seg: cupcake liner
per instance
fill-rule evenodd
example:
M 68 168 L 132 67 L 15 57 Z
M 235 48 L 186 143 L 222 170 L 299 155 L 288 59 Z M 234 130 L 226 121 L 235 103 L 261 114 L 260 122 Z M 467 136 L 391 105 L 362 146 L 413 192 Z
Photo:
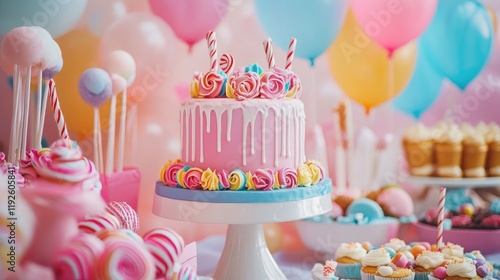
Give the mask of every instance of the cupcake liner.
M 336 276 L 342 279 L 361 279 L 361 270 L 360 272 L 361 267 L 361 263 L 347 263 L 349 264 L 338 263 L 335 273 Z
M 433 276 L 432 273 L 430 273 L 427 275 L 428 279 L 429 280 L 443 280 L 439 278 Z
M 428 279 L 429 274 L 432 274 L 429 272 L 423 272 L 415 271 L 415 278 L 413 279 L 418 280 L 428 280 L 429 278 Z
M 360 271 L 361 277 L 362 280 L 375 280 L 375 274 L 367 273 L 366 273 L 362 271 Z
M 413 168 L 417 168 L 432 164 L 433 146 L 433 141 L 431 140 L 424 141 L 418 142 L 411 142 L 404 140 L 403 142 L 404 150 L 407 160 L 408 164 Z
M 463 148 L 461 144 L 447 143 L 436 143 L 436 149 L 437 163 L 438 167 L 461 166 L 462 152 Z
M 415 276 L 415 273 L 411 273 L 409 276 L 398 278 L 391 277 L 387 277 L 376 275 L 374 277 L 375 280 L 414 280 Z

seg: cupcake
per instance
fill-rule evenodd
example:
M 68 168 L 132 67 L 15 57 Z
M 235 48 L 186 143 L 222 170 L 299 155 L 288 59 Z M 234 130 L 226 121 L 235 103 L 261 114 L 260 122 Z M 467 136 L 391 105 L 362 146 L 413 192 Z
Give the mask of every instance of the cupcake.
M 476 131 L 472 131 L 465 134 L 463 141 L 462 168 L 464 177 L 485 177 L 486 175 L 485 166 L 488 148 L 485 141 L 484 137 Z
M 461 257 L 463 258 L 458 258 L 451 261 L 446 267 L 446 280 L 463 280 L 478 279 L 482 279 L 486 277 L 490 273 L 489 269 L 485 266 L 476 266 L 473 260 L 465 257 Z
M 462 246 L 447 242 L 441 249 L 441 251 L 443 255 L 445 260 L 452 260 L 463 257 L 464 255 L 464 249 Z
M 380 249 L 375 249 L 370 251 L 365 255 L 361 261 L 362 265 L 361 270 L 361 279 L 366 280 L 375 280 L 375 275 L 378 271 L 378 266 L 388 266 L 391 262 L 391 258 L 389 252 L 383 248 L 378 248 Z
M 366 249 L 359 243 L 342 243 L 336 251 L 335 256 L 337 264 L 335 275 L 343 279 L 361 279 L 360 267 L 361 269 L 361 261 L 366 255 Z
M 437 175 L 440 177 L 449 177 L 453 178 L 462 177 L 461 163 L 463 146 L 462 145 L 463 135 L 460 129 L 455 125 L 451 125 L 448 130 L 443 131 L 438 135 L 436 135 L 435 144 L 436 157 L 437 169 Z
M 415 274 L 411 269 L 407 268 L 395 268 L 395 266 L 387 265 L 388 266 L 384 265 L 385 266 L 380 266 L 377 268 L 377 272 L 375 275 L 375 280 L 413 280 L 415 276 Z
M 387 247 L 392 248 L 395 252 L 399 252 L 400 250 L 401 249 L 406 246 L 406 242 L 398 238 L 391 238 L 388 242 L 382 245 L 382 247 Z
M 407 161 L 409 165 L 411 174 L 417 176 L 428 176 L 432 175 L 433 171 L 432 157 L 433 153 L 433 146 L 432 135 L 429 129 L 428 129 L 419 123 L 407 130 L 403 138 L 403 146 Z
M 440 252 L 428 251 L 424 251 L 418 256 L 415 261 L 416 265 L 414 269 L 415 273 L 415 280 L 428 280 L 428 275 L 432 273 L 437 267 L 444 266 L 445 262 L 444 255 Z
M 487 155 L 486 166 L 487 172 L 489 176 L 500 176 L 500 129 L 492 129 L 486 134 L 485 139 L 488 146 L 488 151 Z
M 315 264 L 311 272 L 313 280 L 338 280 L 339 278 L 335 275 L 337 266 L 337 262 L 331 260 L 327 260 L 324 265 L 323 265 L 319 263 Z

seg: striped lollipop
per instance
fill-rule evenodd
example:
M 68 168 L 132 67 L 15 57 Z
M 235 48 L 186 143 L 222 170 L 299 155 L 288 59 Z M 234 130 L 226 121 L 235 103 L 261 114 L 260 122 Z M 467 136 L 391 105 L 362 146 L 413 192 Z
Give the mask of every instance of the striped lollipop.
M 97 279 L 107 280 L 124 279 L 155 279 L 155 265 L 152 257 L 146 249 L 140 244 L 127 238 L 113 238 L 105 242 L 105 247 L 97 265 Z
M 178 261 L 183 248 L 184 248 L 184 239 L 174 231 L 167 228 L 158 228 L 148 231 L 143 237 L 147 248 L 153 257 L 156 269 L 156 273 L 157 277 L 171 274 L 175 265 Z
M 138 216 L 135 210 L 129 205 L 125 202 L 112 201 L 107 204 L 106 209 L 107 212 L 115 216 L 120 222 L 120 228 L 127 229 L 137 232 L 139 229 L 139 221 Z
M 78 225 L 80 232 L 93 234 L 101 231 L 105 229 L 118 229 L 120 226 L 120 221 L 113 215 L 109 213 L 106 213 L 100 216 L 91 217 L 79 223 Z
M 231 74 L 234 69 L 235 65 L 235 63 L 234 59 L 232 55 L 227 53 L 223 53 L 220 59 L 220 66 L 223 72 L 228 76 Z
M 96 234 L 97 237 L 106 243 L 111 241 L 115 239 L 127 239 L 135 242 L 141 245 L 144 245 L 144 241 L 143 238 L 134 232 L 130 230 L 126 229 L 104 229 Z

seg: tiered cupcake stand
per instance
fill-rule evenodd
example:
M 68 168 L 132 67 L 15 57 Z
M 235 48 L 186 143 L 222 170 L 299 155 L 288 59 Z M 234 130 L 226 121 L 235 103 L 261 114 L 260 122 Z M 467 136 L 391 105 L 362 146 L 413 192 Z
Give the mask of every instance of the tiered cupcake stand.
M 310 188 L 299 188 L 277 191 L 307 192 L 304 199 L 292 201 L 275 201 L 257 202 L 248 197 L 249 193 L 258 195 L 265 193 L 260 191 L 222 191 L 218 192 L 198 191 L 167 187 L 157 182 L 153 206 L 153 213 L 162 217 L 174 220 L 199 223 L 228 224 L 227 235 L 225 245 L 214 275 L 214 280 L 232 280 L 236 279 L 245 280 L 265 279 L 280 280 L 286 278 L 275 262 L 266 244 L 262 229 L 262 224 L 300 220 L 325 213 L 331 210 L 332 205 L 330 196 L 331 188 L 331 181 L 329 180 L 315 192 L 306 190 Z M 239 201 L 233 203 L 221 202 L 223 201 Z

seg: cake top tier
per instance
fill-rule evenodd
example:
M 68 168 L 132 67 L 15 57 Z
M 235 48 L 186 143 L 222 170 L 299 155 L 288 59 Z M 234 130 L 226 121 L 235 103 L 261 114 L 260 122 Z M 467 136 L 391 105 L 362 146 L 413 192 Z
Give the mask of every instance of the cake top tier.
M 214 31 L 207 33 L 207 40 L 210 56 L 210 70 L 203 74 L 197 71 L 194 75 L 191 85 L 190 93 L 192 98 L 230 98 L 239 101 L 256 98 L 268 99 L 299 98 L 301 93 L 301 84 L 299 78 L 291 69 L 295 48 L 296 40 L 292 37 L 288 53 L 285 68 L 276 67 L 272 47 L 271 39 L 267 39 L 264 43 L 264 48 L 268 63 L 268 69 L 265 70 L 257 64 L 251 64 L 244 68 L 234 70 L 234 58 L 229 54 L 223 54 L 219 60 L 217 56 L 217 43 Z

